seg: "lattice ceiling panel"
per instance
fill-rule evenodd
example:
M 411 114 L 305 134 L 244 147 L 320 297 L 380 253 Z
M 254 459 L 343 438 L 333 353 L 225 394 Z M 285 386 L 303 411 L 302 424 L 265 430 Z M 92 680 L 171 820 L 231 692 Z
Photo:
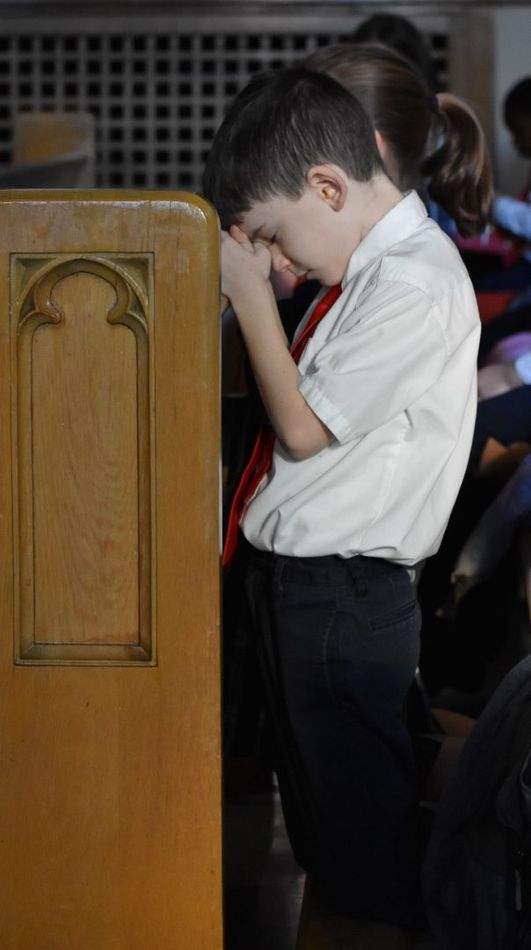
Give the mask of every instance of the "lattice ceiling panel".
M 206 153 L 228 103 L 256 71 L 292 64 L 315 48 L 343 38 L 345 32 L 325 33 L 305 31 L 293 32 L 277 30 L 221 35 L 203 31 L 179 33 L 177 26 L 173 32 L 70 35 L 4 35 L 0 37 L 0 164 L 8 163 L 14 113 L 27 110 L 89 110 L 95 115 L 97 130 L 97 182 L 103 187 L 173 187 L 198 191 Z M 429 37 L 444 85 L 448 53 L 447 36 L 440 30 Z M 349 32 L 356 26 L 350 21 Z

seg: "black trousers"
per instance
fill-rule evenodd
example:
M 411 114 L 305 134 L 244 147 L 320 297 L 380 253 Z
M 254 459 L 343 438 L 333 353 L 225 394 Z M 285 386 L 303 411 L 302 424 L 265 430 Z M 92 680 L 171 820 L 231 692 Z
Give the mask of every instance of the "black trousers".
M 337 911 L 414 927 L 422 924 L 419 877 L 417 776 L 411 742 L 403 720 L 403 705 L 418 662 L 420 617 L 413 584 L 406 569 L 378 559 L 359 557 L 344 560 L 338 557 L 293 558 L 256 552 L 251 558 L 247 582 L 264 691 L 276 742 L 276 767 L 287 828 L 296 859 L 318 881 Z

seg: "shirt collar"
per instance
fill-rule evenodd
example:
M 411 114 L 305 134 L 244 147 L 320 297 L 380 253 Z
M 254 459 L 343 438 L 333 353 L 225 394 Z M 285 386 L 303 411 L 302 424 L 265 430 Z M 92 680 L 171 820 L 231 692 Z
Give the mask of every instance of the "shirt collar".
M 406 239 L 413 234 L 427 217 L 427 212 L 424 204 L 415 191 L 411 191 L 407 194 L 394 206 L 374 225 L 351 255 L 342 283 L 343 289 L 362 269 L 384 255 L 388 249 L 398 242 Z

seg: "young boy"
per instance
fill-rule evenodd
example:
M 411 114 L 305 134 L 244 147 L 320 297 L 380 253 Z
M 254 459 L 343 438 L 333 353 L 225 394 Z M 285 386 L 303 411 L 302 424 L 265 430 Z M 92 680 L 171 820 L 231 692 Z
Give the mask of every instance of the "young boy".
M 437 549 L 467 462 L 475 411 L 475 367 L 479 327 L 473 291 L 456 249 L 431 220 L 415 192 L 404 197 L 384 173 L 369 121 L 355 99 L 328 76 L 297 68 L 259 76 L 238 96 L 215 139 L 205 174 L 205 190 L 229 232 L 222 235 L 222 291 L 233 305 L 274 436 L 271 464 L 245 508 L 240 527 L 253 550 L 247 583 L 257 630 L 257 648 L 278 751 L 277 771 L 288 829 L 297 859 L 320 883 L 339 912 L 413 926 L 421 922 L 416 829 L 417 791 L 412 749 L 401 711 L 417 665 L 420 619 L 412 580 L 413 566 Z M 316 303 L 322 315 L 301 353 L 290 354 L 269 281 L 271 269 L 317 279 L 325 286 Z

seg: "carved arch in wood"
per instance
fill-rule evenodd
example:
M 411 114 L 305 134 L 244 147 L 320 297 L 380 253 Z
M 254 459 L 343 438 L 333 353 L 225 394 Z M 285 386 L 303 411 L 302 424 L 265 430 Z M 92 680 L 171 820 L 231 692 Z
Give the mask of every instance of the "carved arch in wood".
M 155 516 L 152 486 L 154 482 L 154 327 L 151 255 L 35 255 L 13 254 L 11 258 L 11 323 L 14 336 L 12 377 L 12 424 L 14 451 L 15 571 L 15 663 L 23 665 L 152 665 L 156 663 L 155 638 L 155 586 L 153 548 L 155 541 Z M 135 355 L 129 362 L 131 379 L 129 389 L 136 395 L 129 410 L 135 415 L 127 422 L 134 430 L 134 450 L 136 454 L 134 549 L 134 598 L 137 605 L 135 629 L 107 638 L 105 612 L 94 621 L 98 626 L 98 635 L 66 636 L 61 629 L 43 634 L 40 628 L 39 599 L 36 595 L 40 538 L 36 529 L 35 509 L 36 485 L 34 452 L 39 416 L 34 380 L 40 351 L 36 343 L 43 328 L 60 330 L 66 319 L 75 320 L 75 312 L 66 314 L 57 301 L 58 284 L 81 275 L 102 281 L 113 290 L 114 302 L 93 317 L 114 327 L 126 327 L 135 342 L 128 348 Z M 68 438 L 70 434 L 55 431 L 54 438 Z M 87 391 L 87 402 L 94 395 Z M 53 455 L 53 437 L 49 450 Z M 98 606 L 95 591 L 94 610 Z

